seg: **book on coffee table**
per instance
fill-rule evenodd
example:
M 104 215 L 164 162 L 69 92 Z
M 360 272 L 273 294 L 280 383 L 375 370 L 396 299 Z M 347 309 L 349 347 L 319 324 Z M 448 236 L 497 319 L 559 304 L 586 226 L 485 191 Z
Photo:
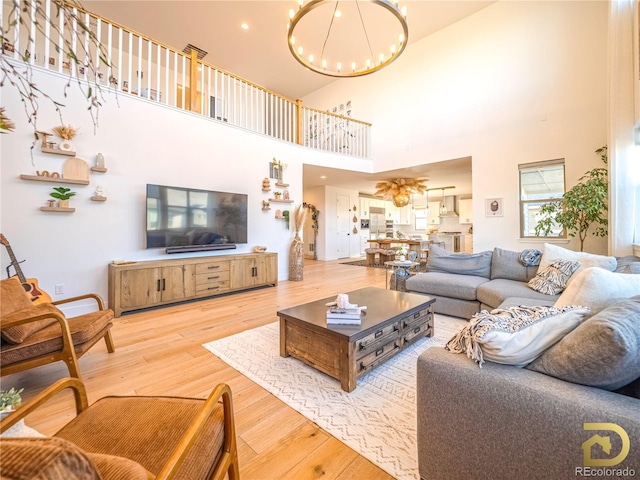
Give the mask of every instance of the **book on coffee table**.
M 332 307 L 328 309 L 326 315 L 328 324 L 360 324 L 361 322 L 362 308 L 357 306 L 353 306 L 349 308 L 344 308 Z

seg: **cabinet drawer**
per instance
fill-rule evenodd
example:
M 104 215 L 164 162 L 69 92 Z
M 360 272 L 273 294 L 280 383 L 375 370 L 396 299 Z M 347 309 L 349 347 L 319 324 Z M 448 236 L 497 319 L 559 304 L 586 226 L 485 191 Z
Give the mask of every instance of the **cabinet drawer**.
M 212 272 L 225 271 L 229 272 L 230 268 L 230 261 L 213 261 L 196 265 L 196 274 L 203 274 Z
M 431 321 L 431 313 L 429 307 L 419 311 L 405 317 L 401 321 L 401 328 L 408 328 L 414 325 L 427 322 L 427 321 Z
M 421 324 L 417 324 L 414 326 L 405 330 L 403 333 L 404 344 L 408 344 L 413 342 L 425 336 L 433 336 L 433 331 L 432 326 L 428 323 L 423 323 Z
M 228 283 L 230 276 L 229 271 L 211 271 L 213 272 L 197 274 L 196 277 L 196 288 L 206 285 L 214 283 L 222 282 L 226 281 Z
M 196 295 L 200 296 L 201 295 L 211 294 L 211 295 L 229 290 L 230 284 L 228 278 L 227 280 L 196 285 Z
M 399 344 L 399 340 L 394 340 L 390 342 L 379 346 L 370 353 L 358 360 L 358 374 L 366 372 L 374 368 L 384 362 L 392 356 L 399 352 L 401 349 Z
M 390 339 L 397 338 L 399 329 L 397 323 L 394 323 L 378 329 L 374 332 L 364 337 L 356 342 L 357 356 L 359 358 L 368 353 L 370 349 L 380 344 L 388 343 Z

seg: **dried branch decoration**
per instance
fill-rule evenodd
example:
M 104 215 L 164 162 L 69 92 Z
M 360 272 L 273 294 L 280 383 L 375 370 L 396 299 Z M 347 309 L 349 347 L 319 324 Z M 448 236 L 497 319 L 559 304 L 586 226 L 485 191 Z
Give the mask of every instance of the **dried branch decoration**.
M 66 126 L 57 126 L 52 129 L 56 135 L 65 140 L 69 140 L 73 139 L 76 135 L 79 129 L 74 128 L 70 125 Z
M 422 194 L 425 192 L 427 187 L 425 183 L 426 179 L 409 179 L 399 178 L 393 180 L 378 182 L 376 185 L 376 191 L 373 195 L 378 197 L 381 196 L 387 200 L 391 199 L 397 207 L 401 207 L 407 205 L 410 199 L 410 195 L 415 193 Z

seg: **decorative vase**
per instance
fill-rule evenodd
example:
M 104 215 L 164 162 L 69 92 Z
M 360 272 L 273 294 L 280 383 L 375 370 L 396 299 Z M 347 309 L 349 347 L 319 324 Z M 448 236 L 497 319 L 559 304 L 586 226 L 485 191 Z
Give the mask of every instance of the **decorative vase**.
M 73 146 L 70 141 L 70 140 L 63 139 L 60 143 L 59 145 L 59 149 L 63 151 L 71 151 L 73 150 Z
M 304 246 L 304 245 L 297 232 L 290 246 L 289 251 L 289 280 L 299 281 L 303 279 Z
M 399 260 L 399 261 L 404 262 L 406 261 L 406 256 L 404 255 L 400 255 Z

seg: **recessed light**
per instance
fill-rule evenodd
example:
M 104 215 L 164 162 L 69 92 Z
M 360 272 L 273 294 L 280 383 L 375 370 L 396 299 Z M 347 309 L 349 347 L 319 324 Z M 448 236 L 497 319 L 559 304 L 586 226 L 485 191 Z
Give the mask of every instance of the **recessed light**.
M 320 176 L 321 179 L 325 179 L 328 178 L 324 175 Z
M 249 29 L 249 27 L 247 23 L 242 23 L 241 26 L 242 29 L 247 30 Z

